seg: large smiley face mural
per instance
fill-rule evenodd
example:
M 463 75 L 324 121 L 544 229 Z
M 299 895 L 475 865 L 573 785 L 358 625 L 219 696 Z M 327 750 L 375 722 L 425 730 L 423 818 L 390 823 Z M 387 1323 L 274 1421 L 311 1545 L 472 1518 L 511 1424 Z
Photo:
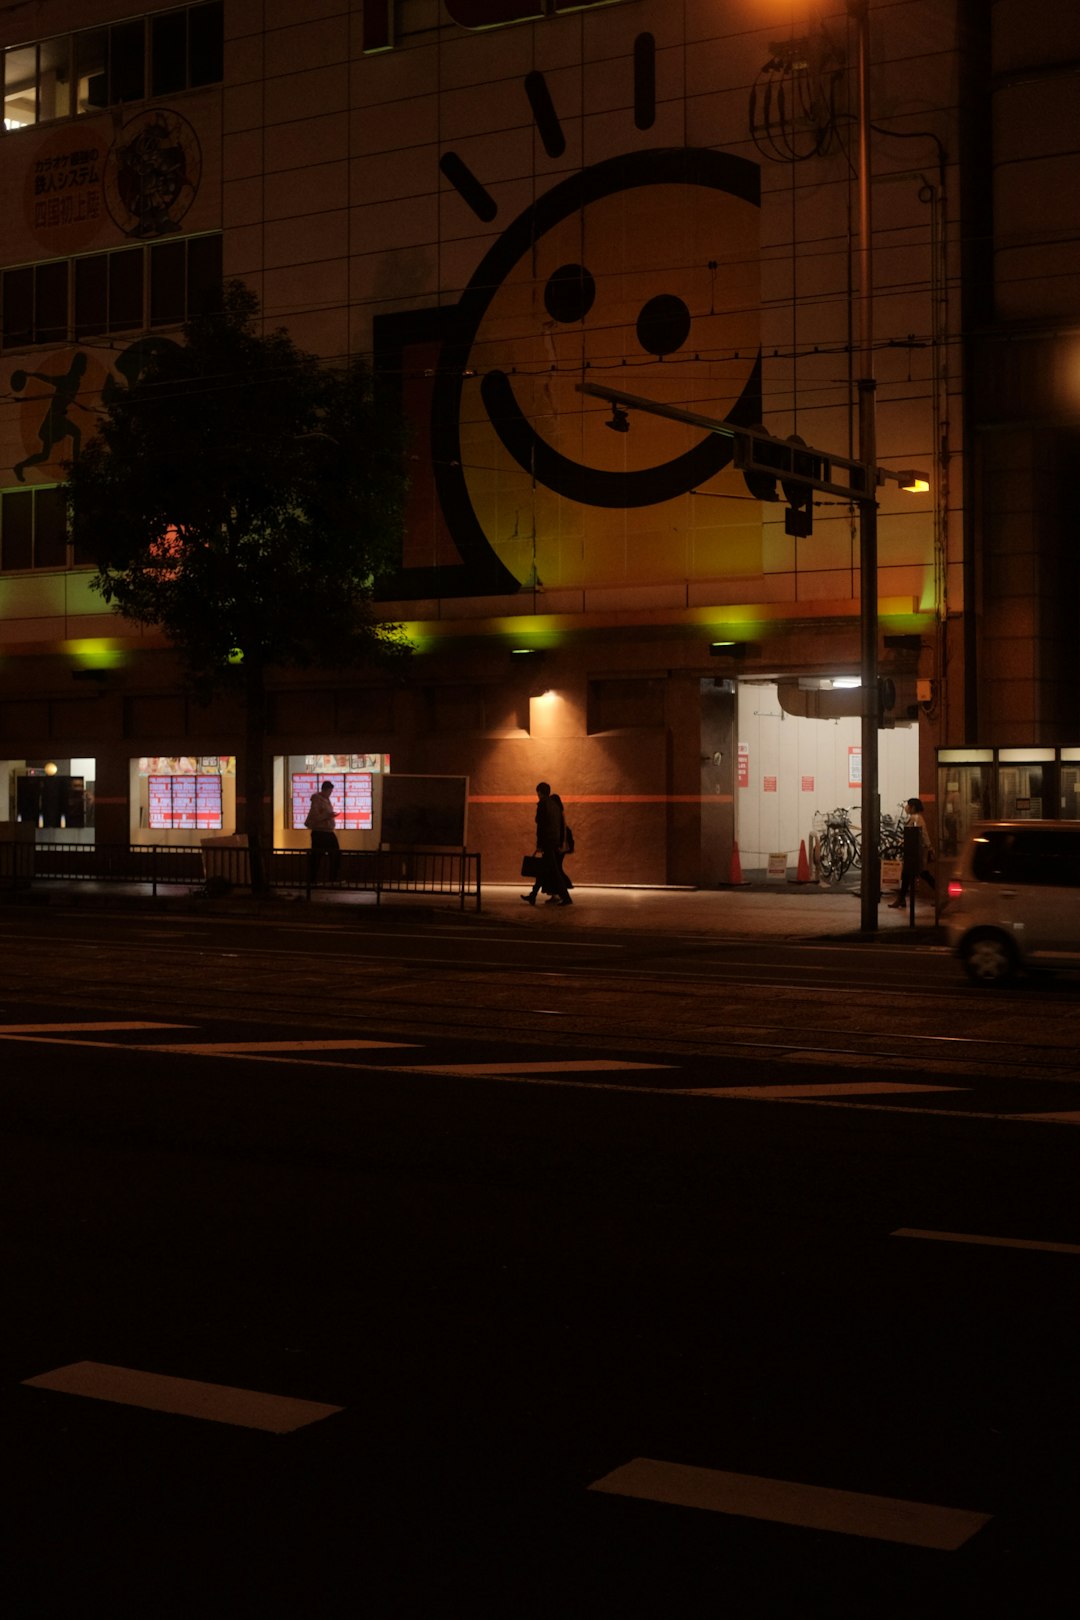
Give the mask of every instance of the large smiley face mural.
M 760 422 L 758 242 L 759 171 L 754 163 L 709 149 L 663 148 L 627 154 L 593 165 L 552 186 L 510 224 L 484 256 L 456 306 L 440 311 L 426 332 L 442 339 L 431 385 L 430 414 L 434 486 L 446 529 L 464 569 L 455 585 L 443 566 L 440 591 L 571 588 L 759 572 L 761 528 L 740 476 L 731 469 L 731 441 L 686 424 L 635 412 L 629 433 L 609 431 L 610 408 L 576 391 L 583 380 L 746 426 Z M 699 498 L 693 494 L 742 496 L 738 502 Z M 415 317 L 405 317 L 402 331 L 421 332 Z

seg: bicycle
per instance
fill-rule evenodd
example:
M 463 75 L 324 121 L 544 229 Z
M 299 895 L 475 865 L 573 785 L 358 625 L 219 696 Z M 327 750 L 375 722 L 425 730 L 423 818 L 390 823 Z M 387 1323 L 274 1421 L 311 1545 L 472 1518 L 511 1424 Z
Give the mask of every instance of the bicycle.
M 905 805 L 900 804 L 898 816 L 881 815 L 879 846 L 879 855 L 882 860 L 902 860 L 904 831 L 908 822 L 908 818 Z
M 858 832 L 851 824 L 851 813 L 845 808 L 839 807 L 821 818 L 823 825 L 818 838 L 818 857 L 822 876 L 831 881 L 843 878 L 850 869 L 859 867 L 861 863 L 861 851 Z M 815 816 L 816 823 L 820 816 Z

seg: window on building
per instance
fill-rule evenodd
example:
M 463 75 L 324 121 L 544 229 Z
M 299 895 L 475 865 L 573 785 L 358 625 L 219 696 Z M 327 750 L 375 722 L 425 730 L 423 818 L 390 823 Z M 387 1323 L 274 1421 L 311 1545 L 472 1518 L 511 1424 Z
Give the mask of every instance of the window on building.
M 34 296 L 34 341 L 41 344 L 66 342 L 68 328 L 67 292 L 68 288 L 68 262 L 60 260 L 36 266 L 34 270 L 35 291 Z
M 221 81 L 224 75 L 223 56 L 223 5 L 220 0 L 157 16 L 151 20 L 151 94 L 156 97 L 175 93 L 186 88 L 192 88 Z
M 0 283 L 2 290 L 3 343 L 5 348 L 29 346 L 34 340 L 34 267 L 29 266 L 4 271 Z
M 109 278 L 108 331 L 136 331 L 144 328 L 144 264 L 145 254 L 142 249 L 121 251 L 110 255 Z
M 5 491 L 0 499 L 0 572 L 64 568 L 68 563 L 68 538 L 64 486 Z
M 3 348 L 22 347 L 38 343 L 65 342 L 68 328 L 67 309 L 68 261 L 58 260 L 35 266 L 27 266 L 2 272 Z
M 150 326 L 155 327 L 182 322 L 185 305 L 185 243 L 176 240 L 154 246 L 151 250 L 150 305 Z
M 158 97 L 174 94 L 186 88 L 187 80 L 188 24 L 186 12 L 173 11 L 151 19 L 151 51 L 152 55 L 151 96 Z
M 9 130 L 143 99 L 148 94 L 159 97 L 223 80 L 223 0 L 206 0 L 200 4 L 13 47 L 3 52 L 4 127 Z
M 38 43 L 11 48 L 3 53 L 4 106 L 4 128 L 15 129 L 48 120 L 69 116 L 71 112 L 71 56 L 72 44 L 70 36 L 61 36 Z
M 178 324 L 189 315 L 220 307 L 221 261 L 221 237 L 216 235 L 154 245 L 150 250 L 150 306 L 149 323 L 151 327 Z
M 221 235 L 214 234 L 131 248 L 3 271 L 0 277 L 0 320 L 3 350 L 85 339 L 107 333 L 137 332 L 180 323 L 189 316 L 219 307 L 222 269 Z

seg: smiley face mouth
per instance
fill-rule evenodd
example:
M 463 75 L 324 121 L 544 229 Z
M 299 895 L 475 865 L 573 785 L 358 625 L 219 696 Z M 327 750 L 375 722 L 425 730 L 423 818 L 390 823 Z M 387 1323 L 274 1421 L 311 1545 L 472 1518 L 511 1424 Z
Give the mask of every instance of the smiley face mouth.
M 651 467 L 625 472 L 610 472 L 573 461 L 554 449 L 531 428 L 515 397 L 509 377 L 498 369 L 484 375 L 480 392 L 493 428 L 503 446 L 519 465 L 542 484 L 568 499 L 593 506 L 609 508 L 651 506 L 681 495 L 714 477 L 731 462 L 732 440 L 712 432 L 684 454 Z M 737 405 L 731 418 L 742 416 Z

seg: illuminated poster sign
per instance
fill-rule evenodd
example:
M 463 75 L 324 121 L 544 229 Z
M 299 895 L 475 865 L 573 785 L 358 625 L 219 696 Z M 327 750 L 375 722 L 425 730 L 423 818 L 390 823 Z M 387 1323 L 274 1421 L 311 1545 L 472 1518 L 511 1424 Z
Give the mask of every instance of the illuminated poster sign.
M 148 779 L 148 824 L 152 830 L 220 830 L 222 826 L 222 785 L 220 776 L 202 775 L 150 775 Z
M 292 826 L 296 829 L 304 828 L 312 796 L 319 791 L 323 780 L 333 783 L 332 803 L 336 813 L 336 829 L 347 831 L 370 831 L 373 827 L 372 778 L 371 772 L 321 773 L 292 773 L 291 789 Z

